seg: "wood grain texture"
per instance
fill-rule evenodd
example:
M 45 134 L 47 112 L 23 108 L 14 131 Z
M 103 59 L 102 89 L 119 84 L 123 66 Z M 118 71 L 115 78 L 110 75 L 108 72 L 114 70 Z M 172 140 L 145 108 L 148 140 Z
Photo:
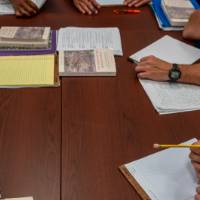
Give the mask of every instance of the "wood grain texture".
M 36 17 L 28 19 L 18 19 L 13 16 L 0 16 L 0 25 L 43 26 L 50 26 L 54 29 L 67 26 L 102 27 L 116 26 L 120 28 L 124 53 L 123 57 L 116 57 L 118 76 L 110 78 L 97 77 L 62 78 L 62 87 L 56 88 L 5 90 L 0 89 L 0 187 L 6 197 L 33 195 L 36 200 L 125 200 L 139 200 L 140 198 L 119 172 L 118 167 L 123 164 L 142 157 L 154 152 L 151 145 L 156 142 L 163 143 L 178 143 L 187 139 L 200 136 L 200 129 L 199 125 L 200 111 L 191 112 L 160 116 L 156 112 L 138 81 L 134 69 L 135 65 L 127 61 L 128 56 L 156 40 L 165 34 L 169 34 L 181 40 L 181 33 L 162 32 L 158 27 L 149 7 L 143 7 L 140 15 L 114 15 L 112 12 L 114 8 L 102 8 L 100 13 L 96 16 L 85 16 L 79 13 L 73 6 L 71 0 L 50 0 Z
M 112 13 L 112 8 L 102 8 L 101 13 L 96 17 L 85 16 L 75 13 L 71 15 L 76 25 L 80 24 L 84 26 L 116 26 L 120 28 L 124 53 L 124 57 L 116 57 L 118 76 L 113 78 L 63 78 L 62 81 L 62 184 L 62 199 L 79 200 L 125 200 L 139 200 L 140 198 L 120 173 L 118 169 L 120 165 L 142 157 L 154 152 L 151 144 L 158 142 L 178 143 L 193 137 L 200 137 L 200 131 L 199 123 L 200 115 L 200 111 L 161 116 L 155 111 L 147 96 L 138 81 L 134 69 L 135 65 L 127 61 L 128 56 L 150 44 L 164 35 L 168 34 L 177 38 L 181 39 L 181 32 L 164 32 L 159 30 L 150 10 L 146 6 L 140 15 L 129 15 L 117 16 Z
M 0 90 L 0 186 L 4 197 L 10 197 L 33 196 L 35 200 L 41 200 L 45 199 L 52 200 L 60 200 L 60 158 L 61 124 L 61 108 L 60 104 L 61 100 L 60 92 L 60 88 L 54 88 L 50 89 L 44 88 L 42 89 L 34 89 Z

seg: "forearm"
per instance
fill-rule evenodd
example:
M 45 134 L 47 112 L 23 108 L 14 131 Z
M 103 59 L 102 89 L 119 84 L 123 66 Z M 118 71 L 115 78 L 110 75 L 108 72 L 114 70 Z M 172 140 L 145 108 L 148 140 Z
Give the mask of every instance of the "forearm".
M 193 84 L 200 85 L 200 63 L 198 64 L 194 64 L 189 66 L 187 65 L 179 65 L 181 72 L 181 78 L 177 81 L 179 82 Z
M 184 38 L 189 39 L 193 39 L 195 40 L 200 39 L 200 11 L 195 11 L 191 16 L 189 20 L 189 21 L 184 28 L 183 35 Z

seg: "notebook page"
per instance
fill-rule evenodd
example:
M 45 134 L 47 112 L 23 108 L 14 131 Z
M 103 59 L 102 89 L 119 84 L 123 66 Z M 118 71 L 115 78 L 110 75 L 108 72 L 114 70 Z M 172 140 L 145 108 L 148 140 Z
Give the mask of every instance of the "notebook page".
M 196 192 L 197 180 L 195 172 L 191 164 L 191 162 L 188 156 L 190 152 L 188 148 L 183 148 L 179 149 L 175 148 L 164 150 L 132 162 L 125 165 L 130 173 L 137 181 L 145 191 L 149 195 L 152 200 L 194 200 L 194 196 Z M 186 142 L 187 144 L 191 144 L 197 140 L 193 139 Z
M 70 27 L 66 28 L 63 28 L 59 30 L 58 39 L 58 44 L 57 49 L 58 51 L 79 50 L 89 50 L 99 48 L 108 48 L 113 49 L 114 54 L 117 55 L 123 55 L 122 50 L 121 40 L 120 33 L 118 28 L 85 28 Z
M 25 86 L 32 85 L 53 85 L 54 83 L 54 55 L 42 55 L 38 56 L 4 56 L 0 57 L 0 85 L 5 86 L 14 86 L 27 85 Z

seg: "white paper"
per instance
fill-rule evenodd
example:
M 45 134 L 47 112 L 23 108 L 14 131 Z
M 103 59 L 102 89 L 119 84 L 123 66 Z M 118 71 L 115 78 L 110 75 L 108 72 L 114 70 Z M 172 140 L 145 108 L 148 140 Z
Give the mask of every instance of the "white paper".
M 98 3 L 103 6 L 116 5 L 124 5 L 124 0 L 97 0 Z
M 181 112 L 195 110 L 200 110 L 200 87 L 198 86 L 186 84 L 176 83 L 163 82 L 159 82 L 148 80 L 139 80 L 155 108 L 160 114 L 165 114 Z M 164 37 L 152 44 L 133 55 L 130 58 L 139 62 L 141 58 L 146 56 L 153 55 L 161 59 L 171 63 L 184 64 L 192 64 L 200 58 L 200 50 L 168 36 L 164 36 Z
M 99 48 L 106 48 L 113 49 L 114 54 L 117 55 L 123 55 L 121 41 L 120 33 L 118 28 L 84 28 L 70 27 L 66 27 L 68 28 L 63 28 L 59 29 L 57 50 L 59 51 L 78 50 L 87 50 Z
M 190 152 L 189 148 L 171 148 L 148 156 L 138 160 L 132 162 L 125 165 L 130 173 L 137 181 L 149 196 L 153 200 L 194 200 L 194 196 L 196 192 L 197 182 L 196 174 L 191 164 L 189 157 L 189 152 Z M 193 139 L 186 142 L 187 144 L 191 144 L 198 140 Z

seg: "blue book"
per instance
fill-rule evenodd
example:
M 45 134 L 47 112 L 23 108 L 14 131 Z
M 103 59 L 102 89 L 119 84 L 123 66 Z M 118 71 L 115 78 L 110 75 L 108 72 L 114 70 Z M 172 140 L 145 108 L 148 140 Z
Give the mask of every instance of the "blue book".
M 164 30 L 183 30 L 183 27 L 172 27 L 169 21 L 162 8 L 161 1 L 163 0 L 152 0 L 151 7 L 155 15 L 155 16 L 160 28 Z M 195 9 L 200 9 L 200 5 L 198 4 L 197 0 L 190 0 L 193 5 Z

